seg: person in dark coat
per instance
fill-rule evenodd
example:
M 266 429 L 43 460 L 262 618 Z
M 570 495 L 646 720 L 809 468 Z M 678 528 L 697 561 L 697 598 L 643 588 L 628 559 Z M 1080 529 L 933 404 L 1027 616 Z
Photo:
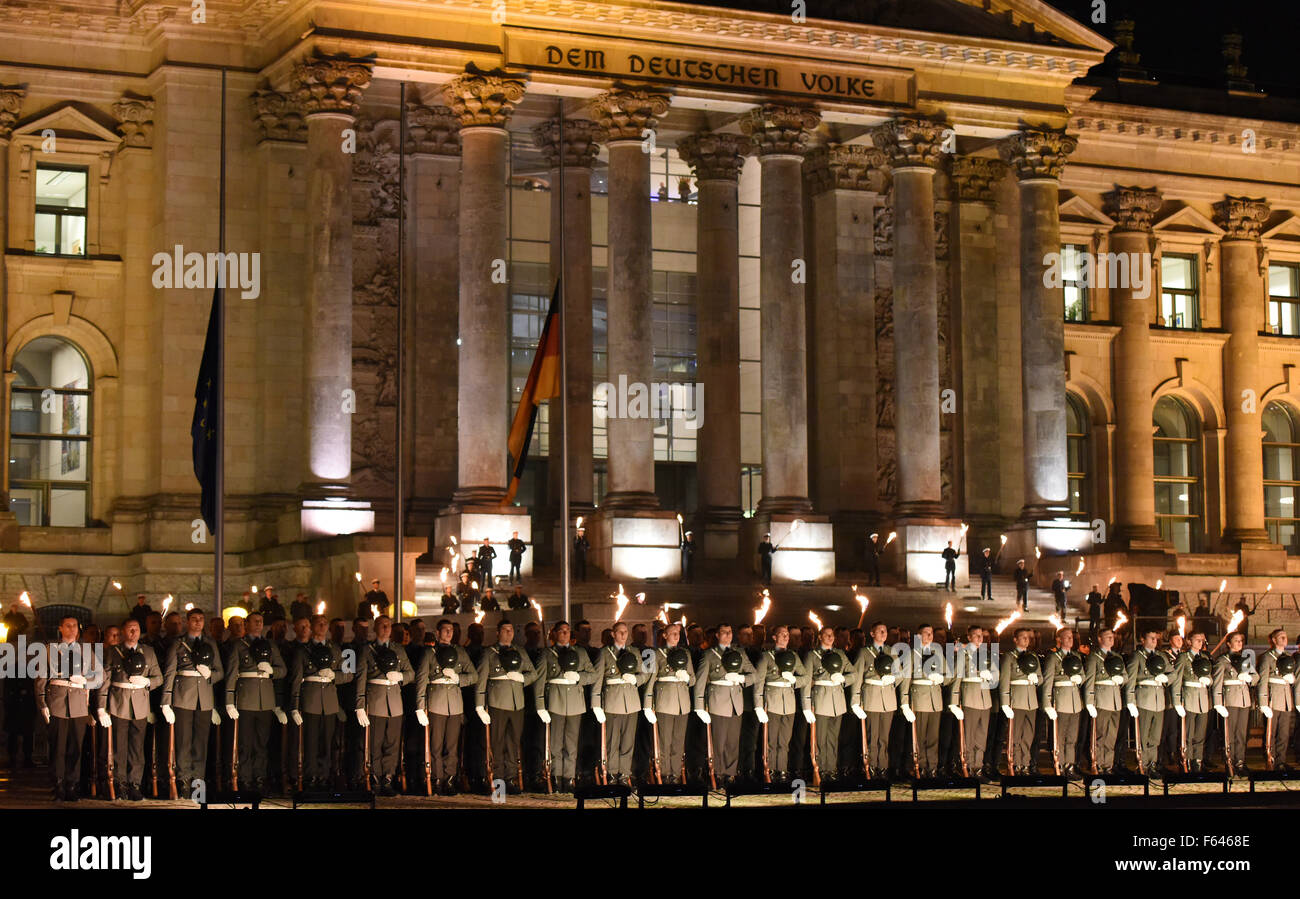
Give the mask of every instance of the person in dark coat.
M 865 544 L 865 565 L 868 585 L 875 586 L 880 586 L 879 556 L 880 551 L 877 532 L 868 535 Z
M 518 531 L 513 531 L 511 539 L 506 543 L 509 551 L 508 559 L 510 567 L 509 572 L 509 579 L 512 584 L 517 584 L 522 582 L 521 572 L 520 568 L 523 554 L 527 551 L 527 546 L 519 537 Z
M 980 599 L 989 601 L 993 600 L 992 591 L 992 578 L 994 567 L 994 560 L 987 546 L 973 564 L 980 577 L 981 583 Z
M 692 531 L 685 531 L 680 547 L 681 555 L 682 578 L 684 583 L 694 583 L 694 556 L 697 548 Z
M 573 549 L 573 575 L 578 581 L 586 582 L 586 557 L 590 544 L 586 537 L 584 528 L 580 527 L 576 531 L 576 536 Z
M 772 576 L 772 556 L 777 549 L 771 542 L 771 534 L 769 532 L 764 534 L 764 539 L 758 546 L 758 553 L 760 558 L 761 574 L 764 583 L 771 584 Z

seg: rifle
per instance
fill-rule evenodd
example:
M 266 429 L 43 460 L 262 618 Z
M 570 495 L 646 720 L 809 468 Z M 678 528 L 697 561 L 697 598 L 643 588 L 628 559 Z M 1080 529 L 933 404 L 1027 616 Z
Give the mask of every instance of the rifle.
M 601 786 L 608 784 L 607 761 L 606 724 L 601 721 L 600 728 L 600 768 L 598 774 L 598 779 Z
M 914 719 L 911 723 L 912 749 L 912 754 L 914 775 L 918 780 L 920 777 L 919 752 L 916 723 Z
M 231 775 L 231 788 L 233 792 L 238 790 L 238 718 L 231 718 L 232 728 Z M 368 772 L 368 755 L 367 757 L 367 774 Z
M 430 738 L 429 726 L 425 725 L 423 729 L 424 766 L 426 795 L 432 795 L 431 759 Z
M 866 718 L 860 720 L 861 730 L 862 756 L 862 761 L 864 772 L 864 777 L 870 778 L 870 768 L 868 747 Z
M 706 735 L 707 757 L 708 774 L 711 788 L 717 790 L 717 785 L 713 759 L 713 747 L 711 721 L 706 726 Z
M 819 786 L 821 782 L 817 749 L 815 717 L 810 724 L 810 756 L 812 767 L 812 785 Z
M 962 774 L 965 779 L 970 777 L 967 755 L 967 749 L 964 736 L 964 719 L 958 719 L 959 737 L 959 748 Z
M 177 776 L 175 757 L 175 728 L 174 724 L 168 725 L 169 735 L 168 760 L 168 771 L 169 793 L 170 798 L 174 800 L 178 798 L 178 794 L 176 782 Z
M 660 747 L 657 720 L 651 725 L 653 740 L 653 754 L 651 760 L 651 774 L 652 782 L 661 785 L 663 782 L 660 758 Z
M 113 754 L 112 729 L 110 717 L 110 725 L 105 729 L 106 737 L 106 763 L 105 768 L 107 781 L 106 785 L 110 801 L 116 801 L 114 781 L 115 773 Z
M 98 741 L 96 731 L 95 711 L 93 708 L 88 711 L 90 738 L 92 752 L 91 757 L 91 771 L 90 792 L 91 798 L 99 798 L 97 770 L 98 766 Z
M 489 788 L 489 792 L 492 792 L 494 779 L 494 759 L 491 745 L 490 728 L 490 723 L 484 725 L 485 731 L 485 753 L 486 777 Z
M 362 728 L 363 756 L 363 768 L 365 780 L 365 789 L 369 792 L 372 788 L 371 753 L 369 742 L 369 726 Z
M 1266 718 L 1265 732 L 1263 741 L 1266 755 L 1266 760 L 1269 770 L 1274 770 L 1275 766 L 1275 760 L 1272 743 L 1273 726 L 1276 714 Z
M 1056 776 L 1061 776 L 1061 766 L 1059 756 L 1059 746 L 1057 736 L 1058 720 L 1052 720 L 1051 724 L 1052 754 L 1054 769 Z
M 543 776 L 546 794 L 551 794 L 553 790 L 551 752 L 549 742 L 550 723 L 546 722 L 544 726 L 544 753 Z
M 158 753 L 156 734 L 156 730 L 150 729 L 148 732 L 148 738 L 151 742 L 153 753 L 152 763 L 150 766 L 150 782 L 151 794 L 155 799 L 159 798 L 157 788 L 157 768 L 159 760 L 157 757 Z M 156 728 L 158 719 L 156 716 L 153 728 Z
M 763 749 L 763 766 L 764 782 L 770 784 L 772 781 L 769 761 L 768 744 L 768 724 L 764 723 L 761 737 Z
M 297 768 L 298 776 L 298 788 L 299 792 L 303 792 L 305 779 L 304 770 L 304 738 L 302 725 L 296 725 L 298 736 L 297 744 L 298 750 Z
M 1145 767 L 1143 763 L 1141 748 L 1140 735 L 1138 724 L 1138 720 L 1135 716 L 1132 720 L 1133 724 L 1134 750 L 1140 773 L 1145 771 Z

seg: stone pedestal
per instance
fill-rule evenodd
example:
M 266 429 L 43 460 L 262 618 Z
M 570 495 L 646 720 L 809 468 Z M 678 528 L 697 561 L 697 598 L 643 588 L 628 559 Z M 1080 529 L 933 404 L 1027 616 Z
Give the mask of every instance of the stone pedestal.
M 520 538 L 528 547 L 521 560 L 521 574 L 526 577 L 532 575 L 534 558 L 531 522 L 528 509 L 516 506 L 504 507 L 497 505 L 461 505 L 449 509 L 438 517 L 435 529 L 434 545 L 430 549 L 436 563 L 445 566 L 449 557 L 446 552 L 452 537 L 456 537 L 458 552 L 476 552 L 485 537 L 489 539 L 497 553 L 493 568 L 494 576 L 509 574 L 508 550 L 505 544 L 511 539 L 513 531 L 518 531 Z
M 1288 557 L 1285 547 L 1276 544 L 1249 542 L 1242 542 L 1239 552 L 1239 574 L 1244 576 L 1248 575 L 1269 576 L 1285 576 L 1287 572 L 1287 561 Z
M 368 501 L 350 500 L 332 497 L 321 499 L 306 499 L 302 501 L 299 512 L 300 533 L 303 539 L 374 532 L 375 514 Z
M 1024 558 L 1027 568 L 1034 570 L 1036 566 L 1035 548 L 1039 549 L 1041 556 L 1037 561 L 1038 574 L 1042 574 L 1054 563 L 1050 557 L 1070 553 L 1087 553 L 1093 549 L 1093 533 L 1088 523 L 1063 518 L 1018 522 L 1005 532 L 1009 540 L 1001 552 L 999 567 L 1002 571 L 1011 571 L 1015 566 L 1017 560 Z M 1151 549 L 1159 552 L 1163 547 L 1157 542 Z
M 749 566 L 757 575 L 761 570 L 757 547 L 766 532 L 771 532 L 771 542 L 779 548 L 773 555 L 773 583 L 833 583 L 835 579 L 835 559 L 833 526 L 830 517 L 820 515 L 780 513 L 761 514 L 744 520 L 740 529 L 742 557 L 749 559 Z M 796 519 L 800 525 L 794 527 Z
M 960 523 L 945 519 L 900 519 L 892 527 L 897 536 L 892 546 L 882 552 L 882 562 L 891 568 L 905 586 L 930 587 L 943 584 L 945 577 L 945 566 L 942 554 L 949 541 L 961 552 L 957 560 L 956 577 L 959 588 L 964 588 L 969 580 L 968 547 L 962 543 Z M 888 536 L 883 534 L 882 541 Z
M 680 532 L 675 513 L 667 510 L 608 509 L 601 507 L 584 525 L 591 547 L 587 560 L 613 580 L 641 581 L 653 578 L 664 581 L 677 580 L 681 578 Z

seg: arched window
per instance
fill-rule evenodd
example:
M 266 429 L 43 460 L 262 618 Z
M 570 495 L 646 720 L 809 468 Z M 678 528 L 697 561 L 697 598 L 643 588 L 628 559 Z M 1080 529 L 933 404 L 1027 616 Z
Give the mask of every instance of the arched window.
M 1166 395 L 1157 401 L 1154 408 L 1154 462 L 1156 519 L 1162 538 L 1172 543 L 1177 552 L 1198 552 L 1201 543 L 1200 496 L 1200 467 L 1198 447 L 1199 423 L 1195 414 L 1184 401 Z
M 73 344 L 59 337 L 40 337 L 25 345 L 14 359 L 15 378 L 11 392 L 9 458 L 10 505 L 20 525 L 85 527 L 89 505 L 91 436 L 90 431 L 92 394 L 90 370 L 84 354 Z
M 1266 524 L 1271 541 L 1286 546 L 1289 553 L 1300 553 L 1300 522 L 1296 506 L 1297 496 L 1300 492 L 1300 469 L 1296 466 L 1300 459 L 1300 431 L 1297 427 L 1295 414 L 1288 406 L 1274 401 L 1266 407 L 1263 414 L 1263 449 L 1264 493 Z
M 1067 445 L 1070 512 L 1077 515 L 1087 515 L 1090 510 L 1089 460 L 1089 443 L 1088 439 L 1089 423 L 1087 412 L 1082 403 L 1073 394 L 1067 394 Z

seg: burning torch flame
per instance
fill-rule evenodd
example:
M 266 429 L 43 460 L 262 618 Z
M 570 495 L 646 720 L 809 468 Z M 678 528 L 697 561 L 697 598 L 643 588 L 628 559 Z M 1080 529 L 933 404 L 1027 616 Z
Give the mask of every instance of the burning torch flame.
M 1048 617 L 1048 622 L 1054 626 L 1054 630 L 1060 631 L 1065 625 L 1059 616 L 1054 613 Z
M 355 571 L 355 579 L 359 584 L 362 580 L 362 575 L 360 571 Z
M 471 581 L 471 588 L 474 590 L 478 590 L 478 582 L 476 581 Z
M 762 592 L 762 599 L 761 606 L 754 611 L 754 624 L 758 626 L 764 619 L 771 606 L 771 599 L 769 590 L 765 589 Z
M 172 595 L 168 594 L 162 603 L 162 607 L 164 616 L 166 616 L 169 607 L 174 600 L 174 598 Z
M 1156 590 L 1160 590 L 1163 582 L 1162 579 L 1158 579 L 1155 588 Z
M 0 623 L 0 642 L 5 642 L 7 639 L 8 631 L 9 629 L 7 625 Z
M 646 596 L 644 592 L 639 593 L 635 594 L 635 599 L 638 605 L 644 605 Z
M 1127 616 L 1121 611 L 1117 611 L 1113 629 L 1116 631 L 1128 621 Z
M 1035 556 L 1036 560 L 1041 559 L 1041 553 L 1040 548 L 1036 546 L 1035 549 Z
M 863 594 L 857 593 L 857 585 L 853 585 L 852 588 L 855 594 L 854 599 L 858 604 L 862 613 L 864 614 L 869 604 L 869 598 Z
M 442 585 L 446 585 L 449 571 L 447 567 L 443 567 L 440 573 L 440 580 Z
M 945 623 L 947 628 L 951 629 L 953 617 L 953 607 L 951 602 L 945 604 L 944 617 Z
M 676 516 L 677 523 L 678 522 L 681 526 L 684 522 L 683 517 L 679 512 Z
M 1219 593 L 1222 593 L 1226 591 L 1227 584 L 1227 580 L 1223 579 L 1220 584 L 1219 589 Z
M 250 592 L 254 595 L 258 593 L 258 586 L 254 584 L 250 588 Z
M 116 589 L 120 591 L 122 588 L 121 582 L 114 580 L 111 585 Z
M 670 623 L 666 615 L 665 609 L 662 606 L 656 619 L 665 625 L 667 625 Z
M 687 627 L 687 619 L 685 615 L 680 618 L 679 623 L 683 630 L 684 631 Z
M 194 607 L 194 602 L 190 602 L 185 604 L 185 611 L 191 611 Z
M 1007 543 L 1008 539 L 1007 535 L 1003 534 L 1000 537 L 1001 544 L 1004 545 Z
M 887 546 L 895 540 L 897 535 L 896 532 L 890 532 L 887 538 L 885 545 Z
M 1177 617 L 1176 622 L 1178 627 L 1179 635 L 1185 637 L 1186 635 L 1185 630 L 1186 620 L 1185 616 L 1181 615 Z
M 823 625 L 823 624 L 820 618 L 814 614 L 814 612 L 810 610 L 808 614 L 809 619 L 817 626 L 819 633 Z
M 1084 571 L 1085 565 L 1085 560 L 1081 558 L 1079 562 L 1078 566 L 1076 570 L 1076 578 Z
M 316 615 L 325 615 L 326 604 L 324 600 L 317 603 L 316 610 Z
M 372 619 L 376 620 L 379 616 L 379 610 L 376 604 L 372 603 L 370 605 L 370 610 L 372 615 Z
M 478 624 L 481 623 L 485 615 L 485 611 L 481 609 L 475 613 L 474 623 Z
M 23 591 L 19 598 L 22 604 L 28 607 L 28 608 L 32 608 L 31 600 L 28 591 Z
M 1266 587 L 1266 593 L 1270 593 L 1273 585 L 1270 582 Z
M 583 516 L 579 516 L 576 521 L 575 530 L 582 527 L 584 519 Z
M 1021 617 L 1021 612 L 1015 609 L 1010 616 L 999 621 L 995 626 L 995 633 L 1001 635 L 1006 628 L 1012 623 Z
M 534 599 L 530 599 L 530 603 L 537 613 L 539 624 L 543 623 L 543 611 L 538 601 Z
M 457 538 L 454 536 L 450 536 L 450 540 L 452 545 L 455 546 L 457 543 Z
M 1241 625 L 1245 618 L 1245 614 L 1243 610 L 1239 609 L 1235 611 L 1230 619 L 1227 630 L 1228 633 L 1233 633 Z
M 613 597 L 617 605 L 616 609 L 615 622 L 619 621 L 629 601 L 628 597 L 625 595 L 623 586 L 620 582 L 618 592 Z
M 1117 577 L 1116 576 L 1112 576 L 1108 581 L 1107 587 L 1108 585 L 1108 587 L 1112 584 L 1113 584 L 1117 581 Z

